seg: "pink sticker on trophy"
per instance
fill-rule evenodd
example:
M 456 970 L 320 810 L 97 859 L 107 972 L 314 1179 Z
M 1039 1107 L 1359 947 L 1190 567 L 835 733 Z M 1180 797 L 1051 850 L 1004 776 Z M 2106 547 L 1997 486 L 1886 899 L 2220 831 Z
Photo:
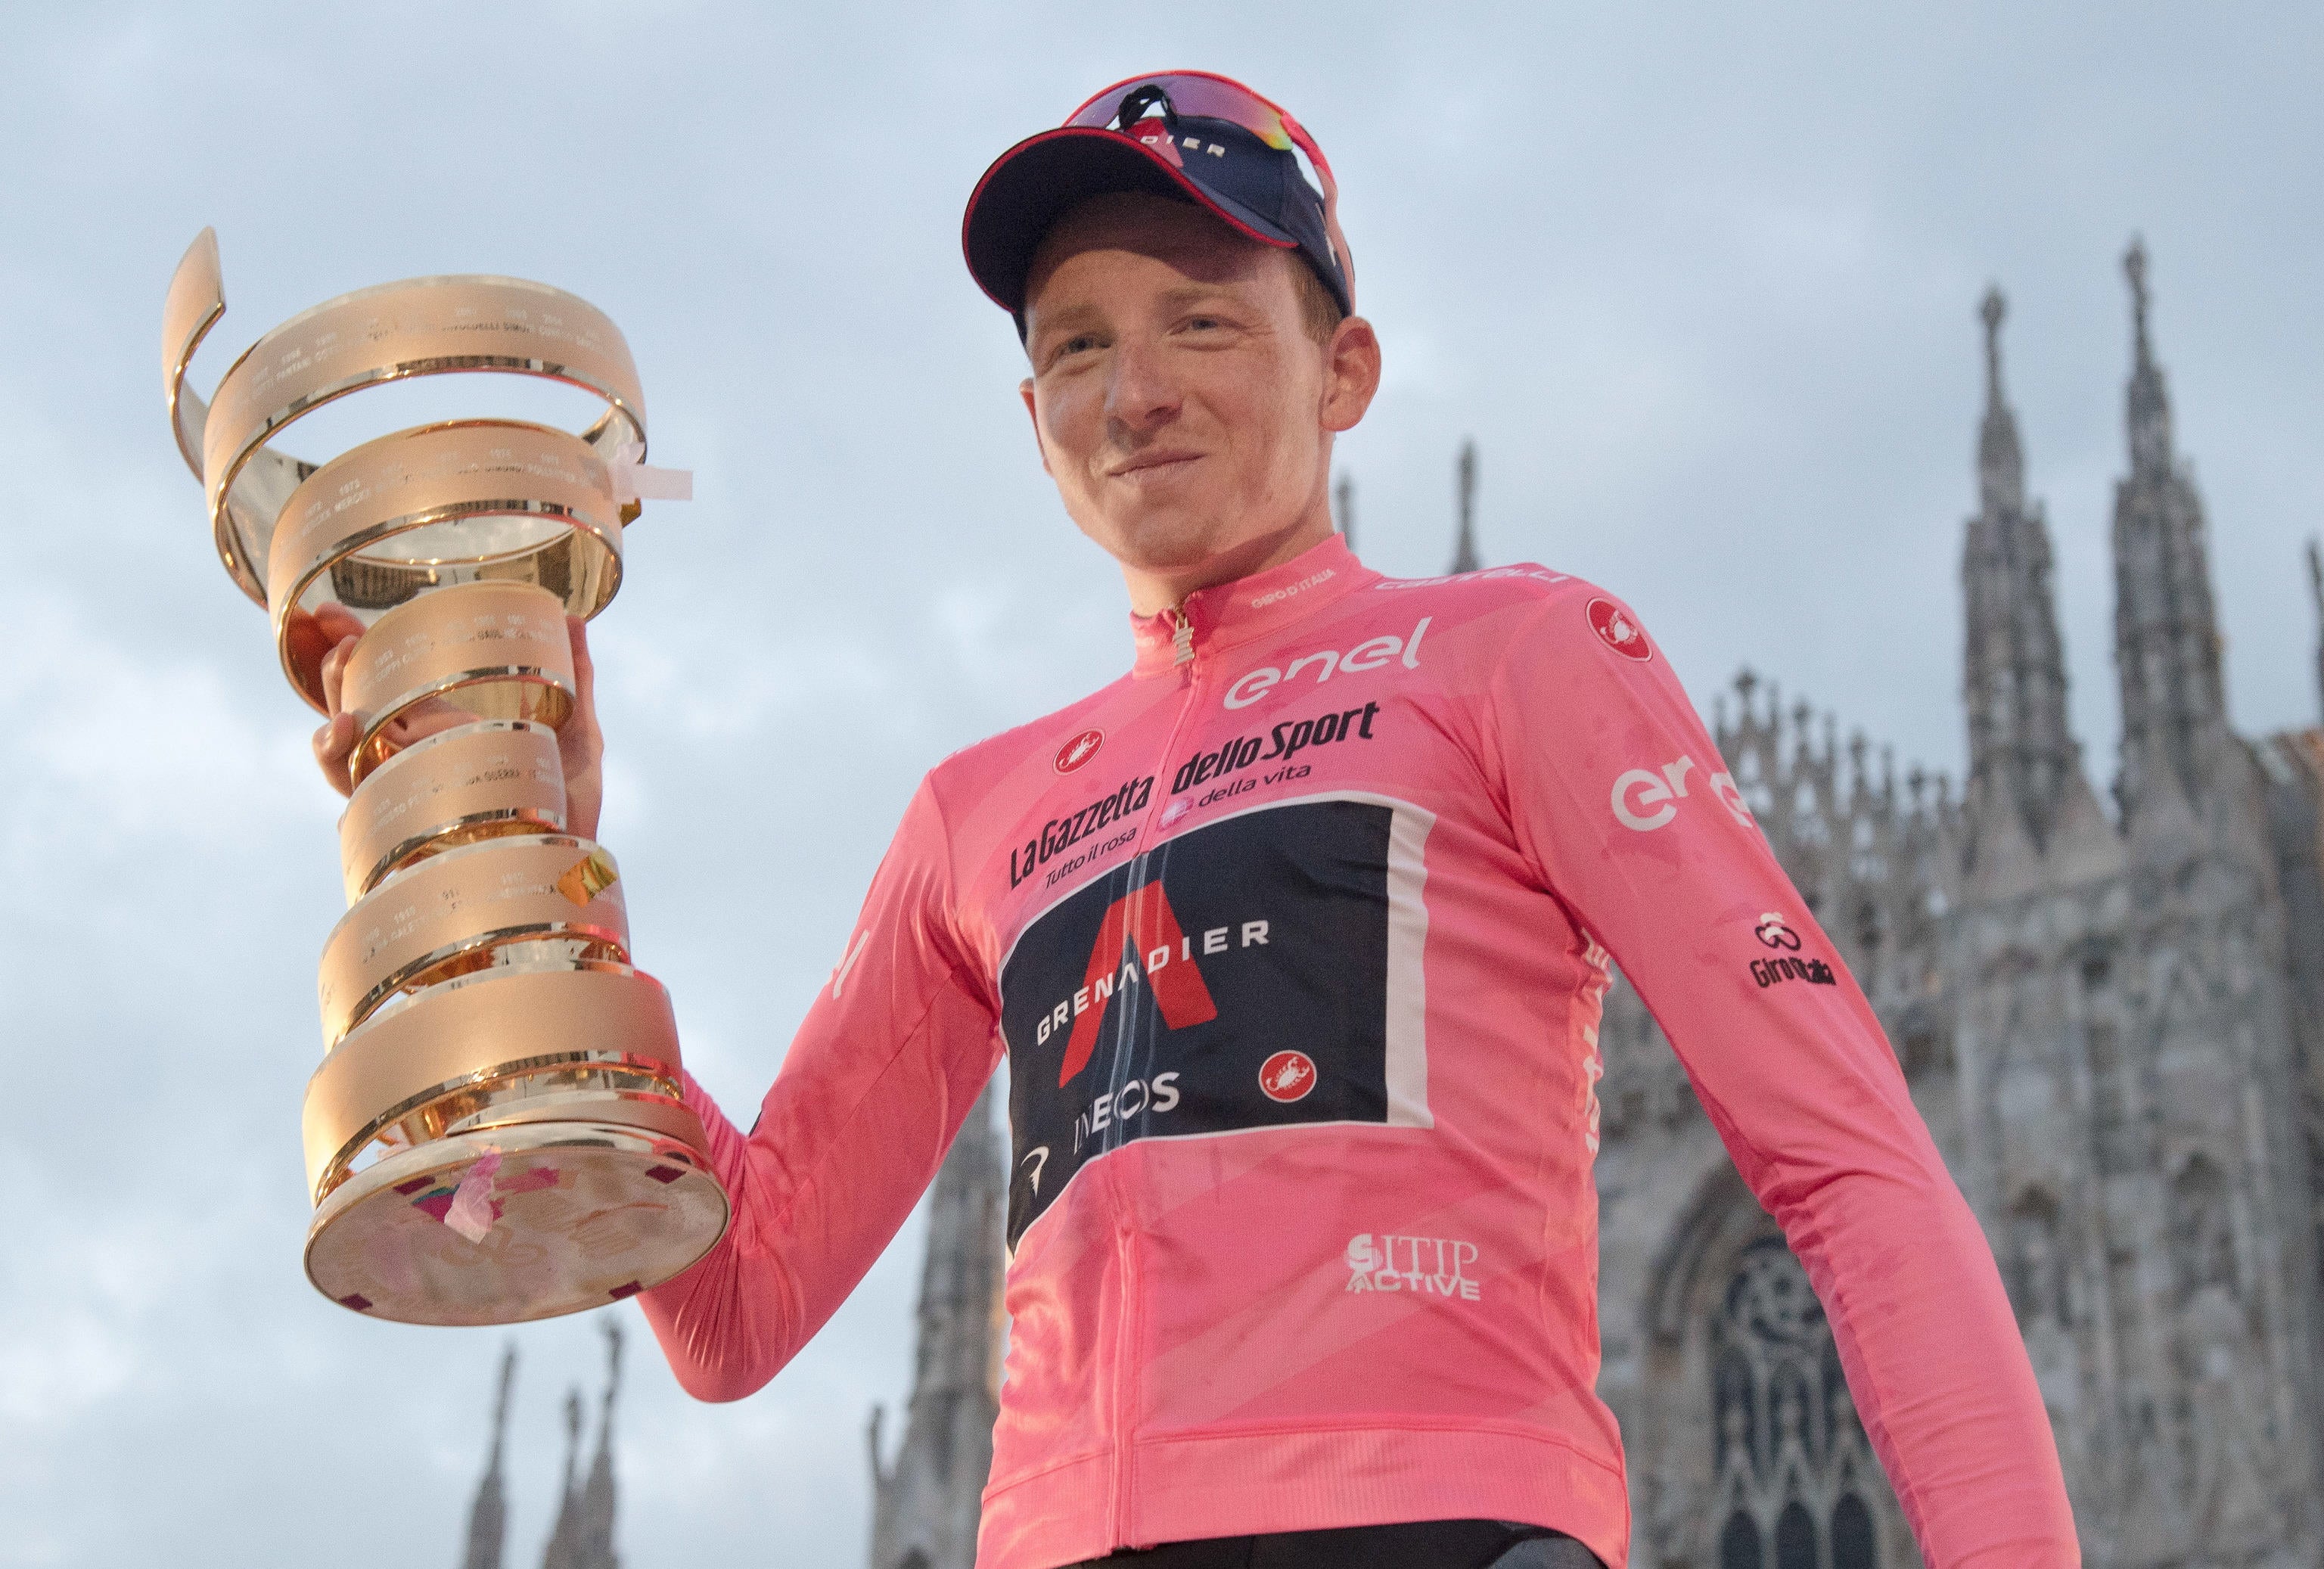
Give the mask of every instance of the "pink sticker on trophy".
M 492 1201 L 493 1179 L 503 1163 L 500 1152 L 491 1150 L 470 1166 L 459 1183 L 441 1217 L 444 1224 L 473 1243 L 481 1242 L 501 1214 L 501 1206 Z
M 510 1195 L 558 1186 L 560 1181 L 558 1168 L 539 1165 L 494 1183 L 493 1191 L 497 1195 Z

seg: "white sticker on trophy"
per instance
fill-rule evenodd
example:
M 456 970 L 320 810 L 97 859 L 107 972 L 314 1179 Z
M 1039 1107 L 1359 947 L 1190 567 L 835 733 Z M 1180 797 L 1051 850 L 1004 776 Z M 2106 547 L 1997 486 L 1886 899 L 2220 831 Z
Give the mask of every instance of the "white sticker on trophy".
M 651 500 L 691 501 L 692 497 L 692 470 L 650 466 L 641 461 L 645 450 L 641 443 L 630 442 L 620 445 L 606 464 L 616 502 Z

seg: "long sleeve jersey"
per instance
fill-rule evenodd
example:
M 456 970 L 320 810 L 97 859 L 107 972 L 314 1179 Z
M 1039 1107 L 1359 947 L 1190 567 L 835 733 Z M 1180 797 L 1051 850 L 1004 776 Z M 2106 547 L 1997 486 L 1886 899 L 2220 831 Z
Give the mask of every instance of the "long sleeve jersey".
M 1618 1424 L 1597 1395 L 1597 1021 L 1617 962 L 1675 1048 L 1743 1178 L 1780 1224 L 1823 1302 L 1858 1412 L 1932 1569 L 2079 1562 L 2053 1439 L 1988 1248 L 1918 1115 L 1877 1018 L 1779 865 L 1657 645 L 1620 600 L 1535 566 L 1406 581 L 1366 569 L 1335 537 L 1273 571 L 1193 594 L 1178 611 L 1138 622 L 1135 668 L 1081 703 L 947 758 L 918 789 L 845 946 L 746 1138 L 690 1084 L 736 1212 L 729 1235 L 697 1266 L 643 1298 L 680 1383 L 712 1400 L 757 1390 L 822 1326 L 903 1223 L 1004 1051 L 1010 1063 L 1009 1340 L 978 1569 L 1040 1569 L 1170 1540 L 1434 1518 L 1498 1518 L 1564 1530 L 1622 1569 L 1629 1522 Z

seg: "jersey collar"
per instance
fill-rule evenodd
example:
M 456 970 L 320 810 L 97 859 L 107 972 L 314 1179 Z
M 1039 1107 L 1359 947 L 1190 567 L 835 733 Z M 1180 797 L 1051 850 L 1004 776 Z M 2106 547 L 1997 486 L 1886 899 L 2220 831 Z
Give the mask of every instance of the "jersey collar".
M 1193 631 L 1193 645 L 1198 653 L 1243 643 L 1303 620 L 1351 591 L 1382 579 L 1383 575 L 1361 565 L 1337 532 L 1290 560 L 1263 573 L 1196 591 L 1186 597 L 1180 609 Z M 1167 672 L 1176 667 L 1175 624 L 1169 614 L 1130 617 L 1137 651 L 1133 673 L 1141 678 Z

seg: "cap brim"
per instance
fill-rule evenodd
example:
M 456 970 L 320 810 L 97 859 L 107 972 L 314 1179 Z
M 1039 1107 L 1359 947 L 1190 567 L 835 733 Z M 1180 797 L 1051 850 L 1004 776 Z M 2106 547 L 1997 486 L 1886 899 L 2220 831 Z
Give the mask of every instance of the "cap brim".
M 1007 151 L 989 168 L 970 198 L 963 226 L 963 246 L 970 272 L 989 298 L 1013 313 L 1022 310 L 1029 266 L 1043 235 L 1068 209 L 1091 197 L 1121 191 L 1142 191 L 1194 200 L 1251 238 L 1276 248 L 1296 249 L 1296 238 L 1237 200 L 1206 189 L 1150 147 L 1112 130 L 1067 126 L 1035 134 Z

